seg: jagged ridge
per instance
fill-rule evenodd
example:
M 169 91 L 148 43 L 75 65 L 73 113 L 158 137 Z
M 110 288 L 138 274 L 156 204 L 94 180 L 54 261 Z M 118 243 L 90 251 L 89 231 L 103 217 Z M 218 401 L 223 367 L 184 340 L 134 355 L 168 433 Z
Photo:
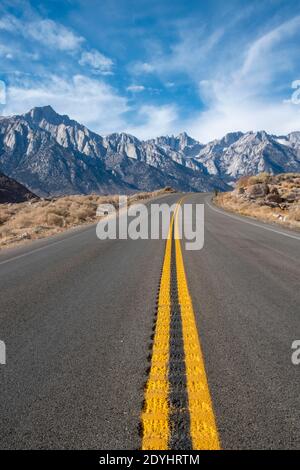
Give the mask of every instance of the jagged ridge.
M 266 171 L 273 173 L 292 171 L 300 171 L 300 133 L 295 132 L 287 136 L 275 137 L 264 132 L 234 133 L 228 134 L 223 138 L 204 145 L 183 133 L 176 137 L 163 136 L 146 141 L 141 141 L 135 137 L 124 133 L 117 133 L 102 137 L 65 115 L 59 115 L 49 106 L 31 109 L 27 114 L 1 118 L 0 123 L 0 170 L 19 181 L 39 195 L 81 194 L 98 193 L 135 192 L 139 190 L 150 191 L 165 186 L 172 186 L 176 189 L 184 191 L 210 191 L 214 189 L 225 190 L 241 176 Z

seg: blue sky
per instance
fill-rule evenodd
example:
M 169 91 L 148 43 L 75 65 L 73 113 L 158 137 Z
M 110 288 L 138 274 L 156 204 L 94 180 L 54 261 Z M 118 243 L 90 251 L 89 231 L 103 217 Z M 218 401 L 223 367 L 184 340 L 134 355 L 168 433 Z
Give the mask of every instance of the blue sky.
M 204 143 L 232 131 L 265 130 L 279 134 L 300 129 L 300 105 L 290 100 L 300 77 L 300 2 L 292 0 L 230 0 L 226 1 L 216 0 L 52 0 L 46 1 L 2 0 L 0 7 L 0 79 L 6 83 L 6 103 L 1 105 L 1 114 L 23 113 L 34 106 L 50 104 L 60 113 L 67 114 L 102 134 L 119 131 L 129 132 L 143 139 L 164 134 L 176 134 L 184 130 Z

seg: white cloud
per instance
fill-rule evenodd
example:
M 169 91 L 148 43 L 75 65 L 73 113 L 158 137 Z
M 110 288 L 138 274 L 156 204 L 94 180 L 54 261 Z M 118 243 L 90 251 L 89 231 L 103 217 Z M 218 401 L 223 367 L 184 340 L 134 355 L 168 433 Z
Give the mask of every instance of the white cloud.
M 284 40 L 288 37 L 292 36 L 299 30 L 300 26 L 300 15 L 299 15 L 283 23 L 262 36 L 252 43 L 248 50 L 243 66 L 240 72 L 240 76 L 245 76 L 253 70 L 262 65 L 267 69 L 265 66 L 265 58 L 267 53 L 268 55 L 273 48 L 274 51 L 274 46 Z M 280 57 L 281 61 L 285 58 Z
M 265 130 L 270 133 L 279 135 L 288 133 L 295 130 L 300 130 L 300 107 L 289 103 L 276 102 L 272 103 L 267 103 L 259 100 L 253 101 L 249 100 L 241 105 L 236 101 L 227 101 L 215 103 L 211 106 L 209 110 L 201 113 L 191 121 L 185 123 L 189 133 L 205 143 L 216 138 L 220 138 L 229 132 L 238 131 L 246 132 L 252 130 Z
M 38 47 L 42 46 L 41 51 L 45 50 L 44 46 L 47 46 L 46 51 L 54 54 L 58 51 L 62 53 L 80 54 L 79 64 L 83 66 L 88 66 L 91 72 L 106 75 L 112 74 L 113 60 L 95 49 L 87 50 L 85 38 L 77 34 L 70 29 L 61 24 L 49 19 L 43 19 L 39 17 L 31 21 L 21 20 L 11 15 L 5 15 L 0 21 L 0 29 L 21 36 L 21 41 L 18 46 L 16 44 L 14 49 L 22 49 L 22 53 L 28 57 L 31 55 L 32 61 L 40 57 L 37 53 L 28 52 L 28 47 L 23 38 L 35 42 Z M 0 55 L 4 47 L 0 46 Z M 20 50 L 17 52 L 20 54 Z
M 206 111 L 198 113 L 193 119 L 186 123 L 186 127 L 192 135 L 204 142 L 221 137 L 228 132 L 239 130 L 244 131 L 265 129 L 268 133 L 283 134 L 296 130 L 300 130 L 300 106 L 293 105 L 289 99 L 283 100 L 272 93 L 272 89 L 276 86 L 276 80 L 280 74 L 288 68 L 294 52 L 290 47 L 290 38 L 296 39 L 296 34 L 299 34 L 300 16 L 297 16 L 273 29 L 250 44 L 246 52 L 241 68 L 235 69 L 235 61 L 231 65 L 231 74 L 219 76 L 212 80 L 201 80 L 199 84 L 199 93 L 206 106 Z M 291 87 L 290 94 L 287 98 L 291 97 L 293 91 Z
M 129 67 L 130 71 L 134 74 L 142 74 L 146 73 L 147 74 L 152 73 L 156 71 L 156 68 L 154 64 L 152 64 L 145 62 L 136 62 L 136 63 L 132 65 Z
M 145 90 L 145 87 L 142 85 L 131 85 L 127 87 L 127 91 L 135 93 L 137 92 L 141 92 Z
M 185 123 L 185 126 L 190 133 L 204 143 L 216 138 L 220 138 L 229 132 L 236 131 L 265 130 L 270 133 L 279 134 L 285 134 L 295 130 L 300 130 L 300 106 L 295 106 L 288 100 L 284 101 L 278 98 L 264 97 L 256 83 L 257 78 L 255 74 L 250 75 L 250 73 L 243 79 L 236 80 L 232 77 L 222 80 L 202 81 L 199 85 L 201 98 L 205 101 L 207 109 L 203 112 L 199 112 L 193 119 Z M 270 64 L 266 61 L 266 67 L 272 68 Z M 291 87 L 290 97 L 293 91 Z
M 27 25 L 25 34 L 29 35 L 32 38 L 49 47 L 57 48 L 61 50 L 69 51 L 73 51 L 79 49 L 84 41 L 84 38 L 75 34 L 68 28 L 60 24 L 48 19 L 45 19 L 33 22 L 32 22 Z
M 142 75 L 146 73 L 154 73 L 161 77 L 172 78 L 166 81 L 172 83 L 173 79 L 173 74 L 180 72 L 188 75 L 194 80 L 198 75 L 199 71 L 203 71 L 204 61 L 207 61 L 208 56 L 219 43 L 224 33 L 224 29 L 220 28 L 208 35 L 202 26 L 196 28 L 184 25 L 178 29 L 178 41 L 170 46 L 170 51 L 167 53 L 154 41 L 148 44 L 149 61 L 145 62 L 136 62 L 130 68 L 130 72 L 134 75 Z
M 112 74 L 113 61 L 98 51 L 96 50 L 92 50 L 90 51 L 84 51 L 81 56 L 81 60 L 80 58 L 79 64 L 83 66 L 89 66 L 96 72 L 98 72 L 105 75 Z
M 229 40 L 228 51 L 225 34 L 228 28 L 219 28 L 209 34 L 202 24 L 197 28 L 183 27 L 178 34 L 178 42 L 172 45 L 167 54 L 158 47 L 149 45 L 150 56 L 145 60 L 128 66 L 134 76 L 127 90 L 133 94 L 144 91 L 145 87 L 140 84 L 137 75 L 157 73 L 166 87 L 173 87 L 177 81 L 178 73 L 188 75 L 189 83 L 198 85 L 200 98 L 204 102 L 206 110 L 195 114 L 192 120 L 180 120 L 179 111 L 176 105 L 144 106 L 137 110 L 134 121 L 139 124 L 131 124 L 126 112 L 131 110 L 126 97 L 122 96 L 113 88 L 102 81 L 89 78 L 83 75 L 75 75 L 69 79 L 51 75 L 36 82 L 18 83 L 8 89 L 9 100 L 6 109 L 6 113 L 25 112 L 33 106 L 51 104 L 59 113 L 66 113 L 99 133 L 105 133 L 125 130 L 141 138 L 148 138 L 163 134 L 172 134 L 185 129 L 192 135 L 204 142 L 234 130 L 248 131 L 261 129 L 278 134 L 300 129 L 300 107 L 279 98 L 271 100 L 272 88 L 277 76 L 289 69 L 292 60 L 298 59 L 299 53 L 297 49 L 300 27 L 299 15 L 258 37 L 245 47 L 246 36 L 242 34 L 239 54 L 232 54 L 232 44 Z M 32 59 L 27 59 L 30 48 L 36 55 L 35 49 L 42 53 L 46 47 L 57 53 L 63 64 L 67 53 L 74 59 L 73 65 L 87 67 L 85 73 L 112 74 L 113 60 L 94 49 L 89 50 L 86 40 L 68 28 L 56 22 L 36 16 L 29 21 L 22 21 L 8 14 L 0 19 L 0 30 L 18 34 L 21 39 L 12 53 L 6 46 L 0 46 L 0 56 L 10 58 L 10 53 L 15 57 L 23 51 L 24 56 L 32 65 Z M 147 94 L 160 92 L 147 86 Z M 32 41 L 36 42 L 42 48 L 32 47 Z M 41 62 L 41 70 L 46 70 Z M 300 75 L 292 78 L 299 79 Z
M 0 56 L 7 59 L 12 59 L 13 57 L 13 50 L 5 45 L 0 44 Z
M 74 51 L 79 49 L 84 41 L 84 38 L 76 34 L 68 28 L 52 20 L 46 19 L 39 19 L 32 21 L 23 21 L 11 15 L 5 15 L 0 21 L 0 29 L 12 33 L 17 33 L 26 38 L 32 39 L 48 47 L 65 51 Z
M 0 79 L 0 103 L 1 105 L 5 105 L 6 103 L 6 84 L 2 81 Z
M 159 106 L 143 106 L 137 110 L 137 122 L 142 124 L 130 125 L 130 119 L 125 117 L 127 112 L 131 110 L 126 99 L 118 94 L 112 87 L 101 81 L 78 75 L 69 80 L 53 75 L 47 80 L 32 83 L 23 79 L 18 84 L 8 87 L 7 103 L 4 109 L 4 115 L 21 114 L 36 106 L 51 105 L 58 113 L 67 115 L 102 135 L 124 131 L 132 134 L 142 139 L 150 138 L 165 134 L 172 134 L 178 127 L 178 115 L 176 107 L 171 105 Z
M 104 134 L 124 129 L 125 125 L 123 114 L 129 110 L 126 99 L 119 95 L 112 87 L 101 81 L 80 75 L 76 75 L 70 79 L 64 79 L 54 75 L 45 80 L 38 82 L 24 82 L 24 80 L 13 86 L 8 87 L 7 105 L 4 110 L 5 115 L 18 114 L 23 113 L 35 106 L 42 106 L 50 104 L 55 110 L 61 114 L 66 114 L 95 131 Z
M 218 28 L 208 34 L 205 25 L 201 24 L 196 28 L 181 24 L 178 29 L 178 41 L 171 46 L 168 53 L 155 42 L 148 44 L 148 61 L 133 64 L 130 71 L 135 75 L 152 72 L 164 79 L 165 87 L 168 82 L 172 83 L 178 72 L 188 75 L 189 80 L 197 84 L 200 98 L 205 107 L 204 111 L 195 112 L 193 118 L 181 120 L 181 127 L 205 143 L 228 132 L 238 130 L 246 131 L 264 129 L 269 132 L 284 133 L 300 128 L 300 107 L 284 101 L 280 95 L 276 96 L 277 86 L 282 86 L 282 76 L 288 76 L 298 63 L 300 31 L 300 16 L 296 16 L 260 35 L 247 44 L 247 36 L 242 33 L 239 50 L 230 37 L 227 43 L 227 32 L 231 33 L 230 26 L 235 26 L 240 18 L 234 18 L 224 27 Z M 178 119 L 174 119 L 173 124 L 178 127 Z M 300 78 L 296 73 L 294 79 Z
M 13 32 L 20 29 L 20 24 L 21 24 L 20 20 L 19 20 L 12 15 L 4 15 L 0 20 L 0 29 L 9 32 Z
M 154 138 L 161 135 L 177 133 L 178 123 L 178 113 L 176 107 L 172 105 L 157 106 L 149 105 L 144 105 L 138 111 L 138 117 L 141 124 L 134 126 L 128 126 L 124 131 L 134 135 L 135 135 L 142 139 Z

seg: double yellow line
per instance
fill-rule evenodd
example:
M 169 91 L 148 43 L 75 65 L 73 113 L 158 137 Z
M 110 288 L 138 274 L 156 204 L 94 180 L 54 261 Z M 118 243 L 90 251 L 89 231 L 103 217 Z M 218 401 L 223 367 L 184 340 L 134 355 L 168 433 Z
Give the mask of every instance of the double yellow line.
M 177 282 L 178 300 L 180 306 L 185 360 L 186 383 L 188 399 L 188 408 L 190 423 L 189 433 L 194 450 L 215 450 L 220 449 L 218 434 L 199 339 L 191 297 L 188 288 L 179 236 L 178 217 L 178 208 L 182 201 L 180 200 L 170 224 L 164 259 L 159 292 L 157 318 L 152 352 L 151 367 L 145 390 L 144 407 L 141 418 L 143 431 L 142 450 L 168 450 L 172 431 L 170 423 L 170 405 L 169 401 L 170 385 L 168 376 L 170 355 L 170 338 L 172 334 L 170 323 L 171 315 L 171 285 L 172 239 L 175 238 L 175 251 Z

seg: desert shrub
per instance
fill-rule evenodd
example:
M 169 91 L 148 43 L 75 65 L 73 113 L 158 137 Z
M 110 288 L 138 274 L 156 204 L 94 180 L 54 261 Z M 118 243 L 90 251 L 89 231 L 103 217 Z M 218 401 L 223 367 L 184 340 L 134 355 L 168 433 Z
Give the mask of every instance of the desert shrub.
M 294 183 L 296 187 L 300 187 L 300 178 L 295 178 L 294 181 Z
M 49 212 L 47 215 L 47 221 L 48 225 L 53 226 L 63 227 L 64 225 L 64 218 L 61 216 L 60 216 L 53 212 Z
M 293 220 L 297 222 L 300 222 L 300 207 L 298 206 L 294 208 L 292 208 L 290 209 L 289 214 L 289 219 Z
M 50 201 L 43 200 L 38 202 L 39 207 L 47 207 L 50 203 Z
M 70 226 L 74 225 L 77 221 L 78 220 L 74 218 L 74 217 L 70 215 L 66 217 L 65 220 L 65 224 L 66 226 Z
M 20 214 L 10 221 L 10 226 L 14 228 L 27 228 L 31 227 L 34 223 L 34 221 L 31 215 L 30 214 L 26 214 L 20 213 Z
M 0 212 L 0 225 L 2 225 L 8 221 L 9 219 L 9 215 L 7 213 L 3 213 L 1 214 Z
M 268 183 L 271 177 L 271 175 L 265 172 L 263 172 L 259 174 L 254 176 L 250 176 L 248 180 L 248 184 L 251 185 L 262 183 Z
M 294 180 L 295 176 L 295 174 L 291 173 L 286 173 L 281 175 L 283 179 L 283 180 L 291 182 Z
M 18 242 L 31 238 L 39 238 L 57 232 L 58 228 L 66 228 L 86 222 L 91 222 L 96 219 L 96 211 L 99 204 L 111 204 L 118 209 L 119 199 L 119 195 L 109 195 L 107 196 L 95 194 L 85 196 L 79 195 L 71 195 L 57 198 L 50 200 L 39 200 L 34 203 L 28 202 L 13 204 L 4 204 L 0 205 L 0 246 Z M 163 193 L 167 190 L 162 189 L 148 193 L 139 193 L 131 195 L 128 202 L 130 204 L 139 199 L 146 199 Z
M 87 218 L 87 213 L 85 209 L 83 208 L 79 209 L 78 209 L 72 214 L 74 218 L 74 219 L 78 219 L 80 221 L 85 221 Z
M 58 205 L 53 209 L 53 213 L 54 213 L 62 217 L 67 217 L 69 214 L 69 209 L 67 205 L 61 204 L 63 205 Z
M 248 176 L 244 176 L 240 178 L 236 184 L 236 186 L 237 188 L 246 187 L 249 185 L 249 179 L 252 178 Z
M 82 210 L 85 212 L 86 216 L 86 218 L 90 218 L 95 217 L 96 213 L 97 205 L 95 204 L 96 205 L 88 204 L 90 205 L 85 205 Z
M 144 193 L 137 193 L 137 194 L 130 197 L 130 200 L 134 200 L 132 201 L 137 200 L 145 199 L 148 197 L 144 195 L 146 194 Z
M 0 237 L 1 239 L 5 238 L 9 235 L 10 231 L 9 228 L 5 227 L 1 227 L 0 230 Z

